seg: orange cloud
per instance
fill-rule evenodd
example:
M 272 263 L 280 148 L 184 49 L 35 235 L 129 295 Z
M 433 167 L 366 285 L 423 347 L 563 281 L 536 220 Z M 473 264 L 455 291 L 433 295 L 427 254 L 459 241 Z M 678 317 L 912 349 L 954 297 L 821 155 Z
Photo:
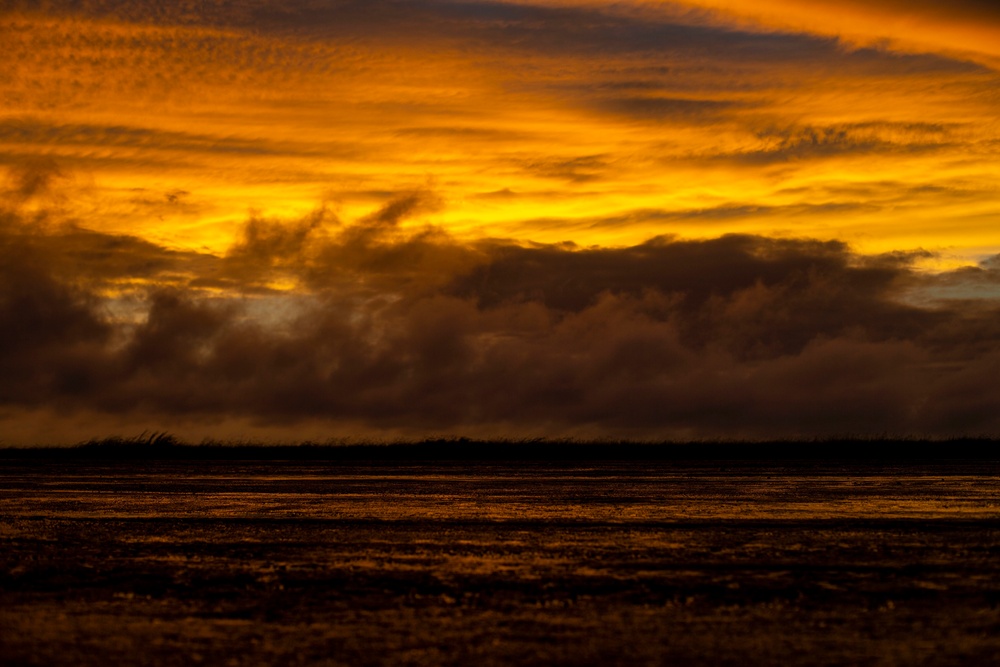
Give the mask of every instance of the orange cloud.
M 713 9 L 778 29 L 799 30 L 838 37 L 861 44 L 885 44 L 891 47 L 914 51 L 946 52 L 979 60 L 993 66 L 1000 64 L 1000 10 L 995 3 L 985 0 L 966 0 L 944 3 L 932 0 L 794 0 L 685 0 L 686 4 Z
M 458 4 L 449 3 L 338 5 L 282 2 L 280 13 L 261 1 L 229 12 L 210 2 L 197 11 L 153 3 L 62 3 L 0 15 L 0 31 L 8 50 L 0 140 L 8 160 L 55 159 L 65 173 L 79 175 L 71 216 L 105 232 L 139 234 L 180 248 L 225 250 L 248 209 L 269 216 L 305 215 L 320 199 L 350 218 L 385 202 L 386 193 L 432 185 L 447 205 L 432 214 L 435 222 L 462 236 L 511 236 L 549 242 L 630 244 L 664 231 L 697 237 L 731 230 L 847 239 L 873 251 L 924 244 L 974 255 L 1000 245 L 985 222 L 997 209 L 988 199 L 997 126 L 993 112 L 996 75 L 980 66 L 948 57 L 855 47 L 807 33 L 764 32 L 672 5 L 668 12 L 631 5 L 610 9 L 585 3 Z M 899 187 L 924 193 L 916 210 L 892 200 Z M 759 212 L 751 216 L 707 217 L 698 212 L 727 209 Z M 842 196 L 849 191 L 871 193 L 866 201 Z M 825 192 L 821 201 L 796 196 Z

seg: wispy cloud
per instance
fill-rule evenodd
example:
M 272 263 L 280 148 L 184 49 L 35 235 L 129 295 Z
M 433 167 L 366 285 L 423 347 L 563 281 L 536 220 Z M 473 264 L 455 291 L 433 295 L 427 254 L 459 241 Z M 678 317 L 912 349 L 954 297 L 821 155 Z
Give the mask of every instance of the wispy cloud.
M 876 44 L 852 45 L 807 27 L 756 24 L 674 4 L 559 2 L 353 2 L 139 3 L 110 1 L 14 7 L 0 14 L 6 63 L 1 86 L 6 112 L 0 120 L 0 143 L 9 159 L 52 159 L 89 179 L 97 206 L 80 212 L 94 228 L 128 234 L 139 228 L 161 240 L 222 251 L 232 243 L 242 211 L 253 208 L 265 216 L 304 215 L 319 198 L 334 201 L 344 214 L 356 217 L 379 201 L 367 193 L 417 188 L 433 179 L 447 204 L 436 221 L 455 232 L 489 235 L 524 234 L 524 219 L 567 220 L 567 224 L 521 240 L 636 243 L 657 232 L 697 233 L 697 227 L 652 229 L 647 223 L 606 236 L 582 218 L 621 216 L 636 209 L 710 209 L 729 202 L 771 211 L 815 202 L 788 200 L 793 188 L 839 187 L 866 180 L 990 179 L 989 141 L 996 141 L 994 71 L 946 50 L 898 51 Z M 895 243 L 895 221 L 844 215 L 844 224 L 796 222 L 798 233 L 847 238 L 882 250 Z M 136 192 L 189 192 L 188 203 L 201 202 L 198 221 L 134 204 Z M 934 244 L 946 246 L 952 229 L 973 230 L 968 216 L 985 215 L 985 208 L 959 213 L 950 201 L 925 201 L 939 219 Z M 758 218 L 756 232 L 788 232 L 787 220 Z M 482 200 L 479 193 L 518 192 L 517 198 Z
M 944 4 L 931 0 L 908 1 L 904 0 L 822 0 L 806 3 L 795 0 L 767 0 L 751 3 L 740 0 L 684 0 L 686 4 L 719 10 L 754 24 L 775 28 L 841 36 L 863 43 L 878 43 L 906 51 L 945 52 L 957 53 L 995 65 L 1000 54 L 1000 12 L 995 4 L 985 0 L 965 0 Z

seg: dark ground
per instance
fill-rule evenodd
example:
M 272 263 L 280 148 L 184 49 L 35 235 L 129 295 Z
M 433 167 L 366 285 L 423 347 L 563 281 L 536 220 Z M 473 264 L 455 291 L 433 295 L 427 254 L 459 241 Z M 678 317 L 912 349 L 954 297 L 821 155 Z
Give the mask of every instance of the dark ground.
M 461 461 L 108 460 L 24 455 L 0 461 L 0 663 L 7 665 L 365 664 L 1000 665 L 1000 464 L 995 461 L 774 461 L 753 464 L 727 460 Z

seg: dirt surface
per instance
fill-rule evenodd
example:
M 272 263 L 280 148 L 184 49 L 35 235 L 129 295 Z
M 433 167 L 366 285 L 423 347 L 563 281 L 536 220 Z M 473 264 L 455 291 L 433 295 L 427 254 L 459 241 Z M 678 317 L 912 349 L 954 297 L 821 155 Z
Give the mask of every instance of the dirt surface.
M 7 462 L 0 462 L 0 661 L 4 664 L 290 665 L 305 664 L 949 665 L 1000 665 L 1000 468 L 995 464 L 919 466 L 823 465 L 748 467 L 720 464 L 618 463 L 363 464 L 280 462 Z

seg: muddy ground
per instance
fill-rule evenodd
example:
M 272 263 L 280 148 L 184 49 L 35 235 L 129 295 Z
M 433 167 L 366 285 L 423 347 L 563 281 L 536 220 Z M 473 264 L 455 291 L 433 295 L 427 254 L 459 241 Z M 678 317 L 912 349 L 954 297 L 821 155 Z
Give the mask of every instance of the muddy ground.
M 0 663 L 32 665 L 286 665 L 313 664 L 404 665 L 596 664 L 605 665 L 1000 665 L 1000 465 L 827 464 L 748 466 L 715 462 L 484 463 L 191 462 L 0 461 Z

